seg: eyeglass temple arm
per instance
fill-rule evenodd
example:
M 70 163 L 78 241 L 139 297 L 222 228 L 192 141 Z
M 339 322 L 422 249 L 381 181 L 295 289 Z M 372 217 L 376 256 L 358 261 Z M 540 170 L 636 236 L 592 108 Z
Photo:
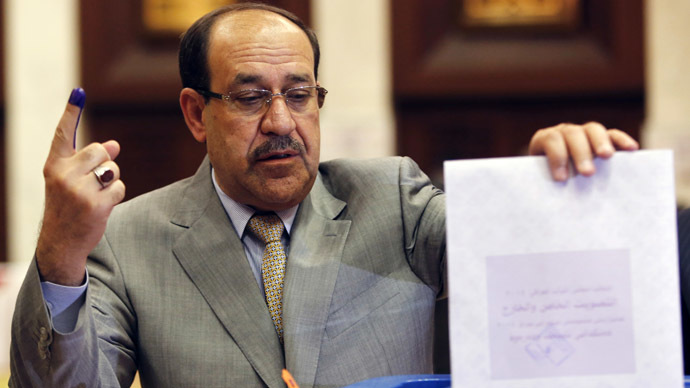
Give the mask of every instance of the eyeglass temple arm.
M 220 94 L 216 93 L 204 89 L 198 88 L 193 89 L 198 92 L 200 94 L 204 96 L 218 99 L 223 100 L 224 100 L 224 96 Z

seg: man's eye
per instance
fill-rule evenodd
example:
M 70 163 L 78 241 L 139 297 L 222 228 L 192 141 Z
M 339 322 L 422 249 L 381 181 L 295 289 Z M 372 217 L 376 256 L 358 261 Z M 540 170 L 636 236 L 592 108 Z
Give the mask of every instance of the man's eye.
M 265 100 L 265 96 L 261 93 L 255 92 L 250 92 L 246 93 L 241 93 L 235 96 L 234 101 L 237 103 L 244 105 L 254 105 L 261 104 Z
M 292 91 L 287 94 L 287 99 L 291 101 L 296 103 L 300 103 L 307 102 L 310 97 L 311 97 L 311 93 L 309 91 L 305 90 L 299 90 L 297 91 Z

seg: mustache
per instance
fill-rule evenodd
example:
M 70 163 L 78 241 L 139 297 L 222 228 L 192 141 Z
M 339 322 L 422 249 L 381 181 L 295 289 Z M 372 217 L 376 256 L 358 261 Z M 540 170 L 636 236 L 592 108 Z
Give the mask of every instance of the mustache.
M 305 152 L 305 147 L 296 140 L 288 135 L 282 135 L 284 136 L 271 137 L 265 142 L 255 148 L 251 153 L 252 160 L 258 160 L 263 155 L 274 151 L 291 150 L 299 152 L 300 155 Z

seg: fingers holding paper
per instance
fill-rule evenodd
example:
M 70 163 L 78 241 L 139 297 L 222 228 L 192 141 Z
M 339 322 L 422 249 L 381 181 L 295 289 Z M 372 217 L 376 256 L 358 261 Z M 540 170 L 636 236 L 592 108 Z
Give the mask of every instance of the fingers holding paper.
M 639 149 L 639 144 L 629 134 L 617 129 L 608 129 L 595 121 L 583 125 L 569 124 L 562 124 L 537 131 L 530 140 L 529 155 L 546 155 L 553 178 L 559 181 L 565 181 L 568 177 L 568 162 L 571 158 L 578 173 L 587 176 L 595 174 L 595 167 L 593 161 L 594 157 L 607 158 L 612 156 L 616 150 L 625 150 L 629 151 Z
M 125 185 L 120 179 L 120 171 L 118 165 L 113 161 L 120 152 L 120 145 L 115 141 L 108 141 L 104 143 L 93 143 L 78 151 L 74 147 L 74 138 L 84 100 L 83 90 L 75 89 L 56 129 L 50 151 L 43 170 L 45 181 L 45 208 L 36 253 L 39 269 L 43 280 L 65 285 L 77 285 L 82 284 L 85 272 L 86 257 L 97 244 L 104 232 L 108 217 L 115 205 L 123 200 L 125 193 Z

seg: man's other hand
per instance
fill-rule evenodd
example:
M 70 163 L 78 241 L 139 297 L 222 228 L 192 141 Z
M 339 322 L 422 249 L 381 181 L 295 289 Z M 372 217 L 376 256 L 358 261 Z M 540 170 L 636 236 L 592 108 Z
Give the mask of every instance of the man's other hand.
M 546 155 L 553 178 L 558 181 L 565 181 L 568 177 L 568 160 L 571 158 L 578 173 L 587 176 L 595 174 L 595 167 L 593 161 L 593 157 L 610 158 L 616 150 L 623 150 L 630 151 L 639 149 L 639 143 L 626 133 L 617 129 L 608 129 L 596 122 L 591 122 L 583 125 L 569 124 L 560 124 L 556 126 L 538 130 L 530 140 L 529 155 Z

